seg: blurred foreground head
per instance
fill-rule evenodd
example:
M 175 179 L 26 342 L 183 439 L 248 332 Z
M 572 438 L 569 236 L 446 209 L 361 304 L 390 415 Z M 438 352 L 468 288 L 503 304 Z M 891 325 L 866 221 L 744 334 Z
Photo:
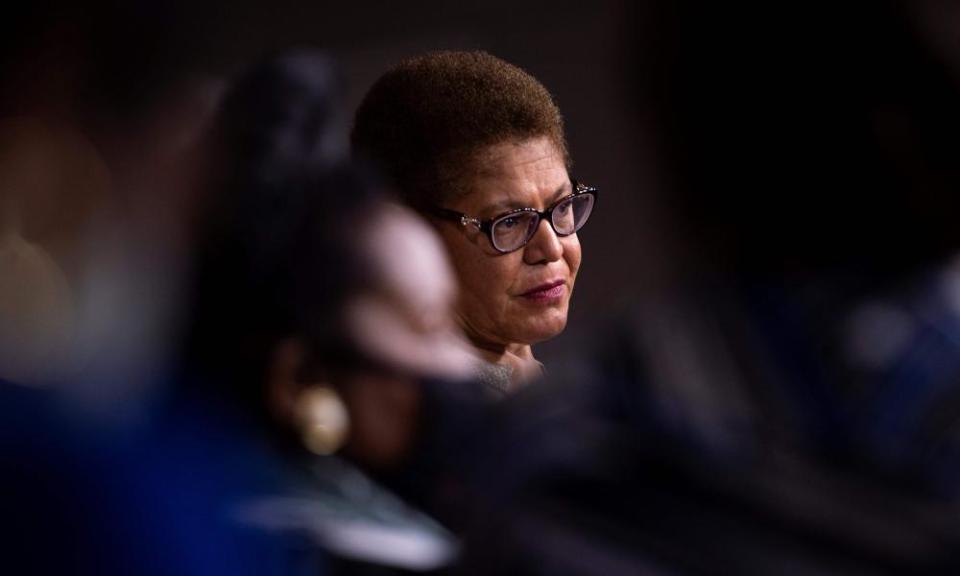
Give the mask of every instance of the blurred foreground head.
M 413 213 L 388 201 L 381 188 L 359 168 L 345 164 L 338 142 L 335 79 L 330 62 L 319 54 L 299 53 L 266 62 L 239 80 L 225 98 L 213 137 L 216 161 L 210 179 L 213 198 L 204 224 L 185 360 L 186 376 L 212 389 L 220 401 L 232 403 L 282 435 L 306 427 L 317 411 L 350 421 L 349 446 L 358 457 L 379 464 L 397 456 L 410 441 L 418 405 L 418 381 L 423 378 L 461 379 L 471 368 L 451 315 L 456 287 L 441 244 L 432 231 Z M 320 452 L 334 451 L 347 431 L 307 440 L 310 448 Z M 331 408 L 322 402 L 330 396 L 322 389 L 340 397 L 345 407 Z M 320 401 L 313 413 L 303 406 Z

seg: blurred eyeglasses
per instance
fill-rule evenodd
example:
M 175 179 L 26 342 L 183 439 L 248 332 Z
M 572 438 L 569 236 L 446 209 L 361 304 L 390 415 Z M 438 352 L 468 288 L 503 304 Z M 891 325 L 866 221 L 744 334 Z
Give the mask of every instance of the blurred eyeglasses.
M 558 237 L 570 236 L 580 230 L 589 218 L 596 202 L 598 189 L 573 181 L 574 192 L 541 211 L 531 208 L 518 208 L 486 220 L 481 220 L 456 211 L 440 208 L 433 210 L 438 217 L 458 222 L 463 226 L 474 225 L 486 234 L 494 248 L 501 253 L 509 253 L 524 247 L 537 232 L 541 219 L 546 219 Z

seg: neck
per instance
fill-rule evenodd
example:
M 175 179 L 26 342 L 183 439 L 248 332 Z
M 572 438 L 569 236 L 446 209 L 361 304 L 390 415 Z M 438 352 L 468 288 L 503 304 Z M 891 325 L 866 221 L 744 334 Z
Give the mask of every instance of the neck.
M 470 339 L 483 360 L 494 364 L 505 365 L 512 367 L 511 381 L 515 386 L 523 384 L 540 376 L 542 371 L 541 364 L 534 358 L 531 345 L 517 343 L 507 344 L 495 343 L 471 336 Z
M 506 344 L 494 343 L 477 338 L 471 337 L 470 339 L 472 343 L 478 351 L 483 359 L 493 363 L 502 363 L 508 358 L 516 358 L 526 360 L 534 360 L 531 346 L 527 344 Z

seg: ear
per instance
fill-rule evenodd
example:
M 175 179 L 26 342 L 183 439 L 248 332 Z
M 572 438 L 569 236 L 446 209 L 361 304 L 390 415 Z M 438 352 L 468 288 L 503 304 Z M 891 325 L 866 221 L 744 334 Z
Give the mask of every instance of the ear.
M 299 339 L 290 337 L 284 339 L 277 343 L 271 354 L 266 374 L 267 384 L 267 399 L 270 412 L 279 422 L 291 422 L 295 421 L 297 399 L 303 386 L 298 377 L 302 370 L 305 359 L 305 347 Z

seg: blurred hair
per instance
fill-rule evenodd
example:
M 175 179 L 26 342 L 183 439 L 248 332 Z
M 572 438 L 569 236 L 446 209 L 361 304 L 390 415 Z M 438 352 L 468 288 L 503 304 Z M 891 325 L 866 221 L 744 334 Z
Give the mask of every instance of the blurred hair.
M 546 88 L 532 76 L 519 68 L 484 52 L 440 51 L 405 60 L 382 76 L 372 87 L 357 110 L 351 140 L 354 152 L 375 162 L 395 184 L 408 203 L 416 207 L 434 204 L 456 192 L 457 179 L 470 169 L 476 153 L 485 147 L 509 141 L 548 137 L 569 161 L 560 112 Z
M 317 52 L 300 51 L 265 60 L 238 78 L 223 100 L 212 133 L 212 145 L 217 154 L 214 176 L 221 178 L 221 186 L 263 186 L 282 179 L 292 171 L 311 164 L 328 165 L 344 159 L 347 155 L 345 143 L 338 131 L 340 85 L 337 71 L 329 57 Z
M 213 186 L 206 217 L 202 220 L 182 369 L 187 379 L 200 382 L 216 394 L 221 386 L 223 399 L 236 401 L 255 416 L 265 417 L 264 373 L 274 346 L 284 337 L 302 337 L 315 356 L 335 359 L 341 356 L 338 315 L 342 302 L 364 284 L 367 273 L 353 239 L 380 198 L 379 188 L 363 171 L 322 149 L 333 115 L 334 80 L 328 59 L 301 54 L 280 58 L 258 66 L 240 79 L 225 98 L 212 139 L 213 146 L 220 146 L 208 185 Z

